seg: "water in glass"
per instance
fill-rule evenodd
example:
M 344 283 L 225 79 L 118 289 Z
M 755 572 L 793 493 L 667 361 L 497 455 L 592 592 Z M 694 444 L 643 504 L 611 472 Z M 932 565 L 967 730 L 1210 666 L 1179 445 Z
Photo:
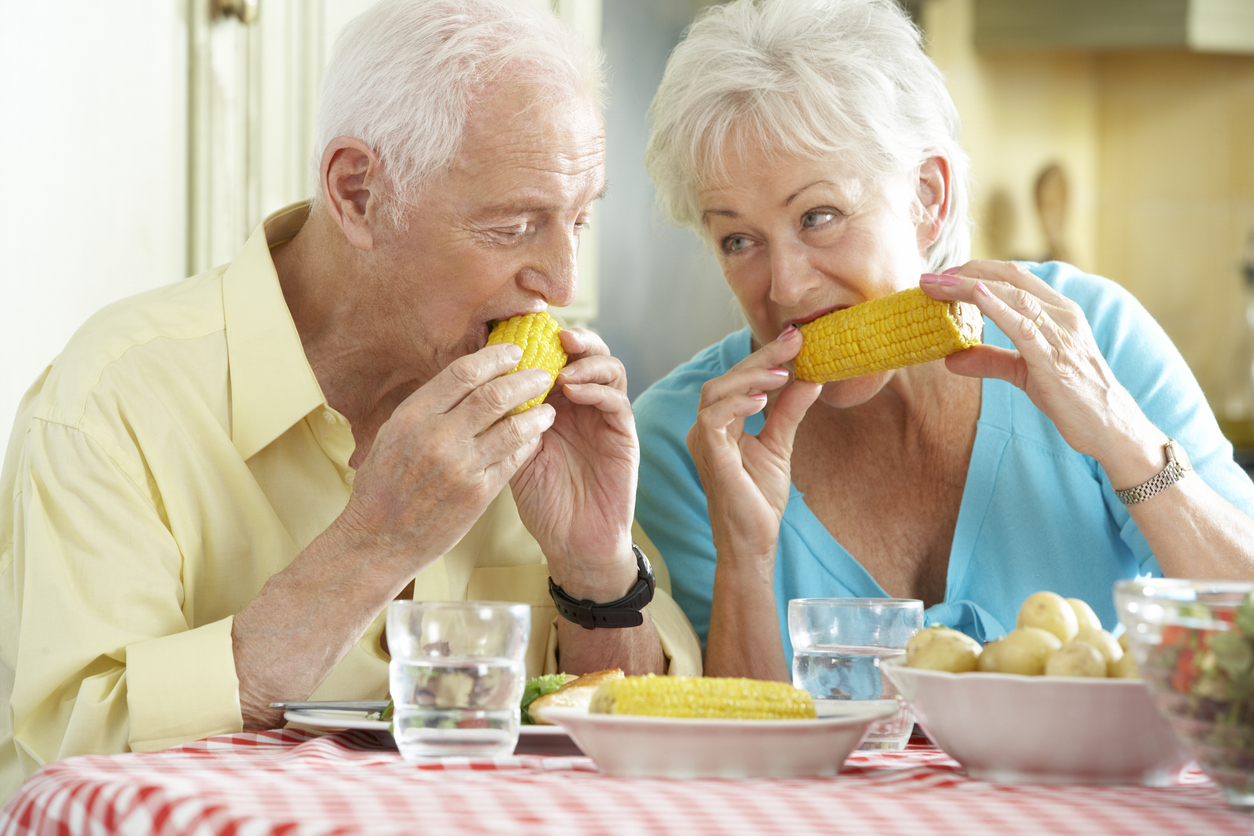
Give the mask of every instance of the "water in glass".
M 526 679 L 523 662 L 508 658 L 452 656 L 406 661 L 391 661 L 390 686 L 394 701 L 394 735 L 402 755 L 408 759 L 456 755 L 491 757 L 511 754 L 517 741 L 521 698 Z
M 894 750 L 904 748 L 912 731 L 913 717 L 908 708 L 898 705 L 895 689 L 884 679 L 878 666 L 879 660 L 893 658 L 902 655 L 901 649 L 876 646 L 818 645 L 793 652 L 793 686 L 809 691 L 818 704 L 826 700 L 853 700 L 890 704 L 899 708 L 896 714 L 873 725 L 862 745 L 861 749 L 883 749 Z

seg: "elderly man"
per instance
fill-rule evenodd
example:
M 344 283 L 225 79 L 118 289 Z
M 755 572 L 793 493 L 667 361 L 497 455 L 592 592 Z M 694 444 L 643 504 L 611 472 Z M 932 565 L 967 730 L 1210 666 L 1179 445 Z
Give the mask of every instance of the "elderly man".
M 536 370 L 507 374 L 521 359 L 516 346 L 485 347 L 491 322 L 573 301 L 578 236 L 604 186 L 604 135 L 596 103 L 596 69 L 552 17 L 503 0 L 415 0 L 380 4 L 349 25 L 328 68 L 320 105 L 316 199 L 271 215 L 230 265 L 113 305 L 89 320 L 31 390 L 21 406 L 0 481 L 0 696 L 0 800 L 42 763 L 72 755 L 155 749 L 214 734 L 282 726 L 271 700 L 379 698 L 387 693 L 387 656 L 380 615 L 397 596 L 517 600 L 534 607 L 529 674 L 621 667 L 632 673 L 700 673 L 695 635 L 661 586 L 649 606 L 648 562 L 633 545 L 632 523 L 638 449 L 622 368 L 595 334 L 574 328 L 560 334 L 571 360 L 545 403 L 513 417 L 510 409 L 544 392 L 550 377 Z M 587 629 L 583 621 L 595 611 L 639 626 Z M 584 601 L 582 611 L 554 609 L 557 599 Z

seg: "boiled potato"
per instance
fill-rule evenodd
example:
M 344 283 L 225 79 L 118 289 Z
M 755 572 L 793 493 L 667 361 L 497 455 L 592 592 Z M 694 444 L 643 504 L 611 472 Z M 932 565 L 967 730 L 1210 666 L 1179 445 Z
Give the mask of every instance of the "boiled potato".
M 1102 678 L 1106 677 L 1107 667 L 1106 659 L 1097 648 L 1083 640 L 1075 639 L 1063 645 L 1049 657 L 1044 670 L 1045 676 L 1095 677 Z
M 911 638 L 906 647 L 907 663 L 909 667 L 957 673 L 975 671 L 982 647 L 977 641 L 958 631 L 944 627 L 931 627 L 919 632 Z
M 1048 657 L 1062 646 L 1062 642 L 1051 632 L 1036 627 L 1026 626 L 1012 631 L 1000 640 L 985 647 L 978 660 L 977 669 L 983 672 L 1014 673 L 1032 676 L 1043 675 Z
M 1120 646 L 1126 654 L 1131 651 L 1130 642 L 1131 638 L 1129 632 L 1125 631 L 1118 638 L 1118 642 Z
M 1016 627 L 1032 627 L 1046 630 L 1058 638 L 1061 643 L 1070 641 L 1075 638 L 1079 625 L 1075 612 L 1065 599 L 1056 593 L 1047 591 L 1041 591 L 1031 595 L 1026 599 L 1019 612 Z
M 1066 598 L 1065 600 L 1076 614 L 1079 628 L 1083 629 L 1087 627 L 1099 630 L 1102 630 L 1102 624 L 1089 604 L 1081 599 L 1075 598 Z
M 1076 636 L 1075 640 L 1085 642 L 1098 649 L 1104 658 L 1107 666 L 1107 675 L 1112 675 L 1110 672 L 1114 666 L 1124 655 L 1123 649 L 1112 635 L 1104 630 L 1087 627 L 1081 627 Z
M 1140 679 L 1141 677 L 1134 658 L 1130 652 L 1126 652 L 1115 664 L 1108 669 L 1108 676 L 1118 678 Z

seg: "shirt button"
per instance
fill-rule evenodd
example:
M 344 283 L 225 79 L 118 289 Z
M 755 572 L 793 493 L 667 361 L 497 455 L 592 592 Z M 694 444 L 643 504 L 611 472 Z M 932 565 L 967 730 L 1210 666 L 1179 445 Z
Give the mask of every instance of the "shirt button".
M 354 484 L 355 474 L 352 472 L 348 472 L 344 478 L 347 484 L 352 485 Z
M 337 421 L 336 416 L 330 411 L 324 411 L 323 416 L 326 423 L 330 425 L 334 425 Z

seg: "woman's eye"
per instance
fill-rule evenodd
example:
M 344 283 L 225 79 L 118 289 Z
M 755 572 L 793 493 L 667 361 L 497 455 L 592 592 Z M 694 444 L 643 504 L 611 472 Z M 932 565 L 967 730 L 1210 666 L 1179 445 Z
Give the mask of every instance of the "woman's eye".
M 725 253 L 731 253 L 739 251 L 745 248 L 749 243 L 748 239 L 743 236 L 733 235 L 723 239 L 722 244 L 722 248 Z
M 818 226 L 828 222 L 836 217 L 837 212 L 830 210 L 814 210 L 804 214 L 801 219 L 801 223 L 803 227 L 810 228 Z

